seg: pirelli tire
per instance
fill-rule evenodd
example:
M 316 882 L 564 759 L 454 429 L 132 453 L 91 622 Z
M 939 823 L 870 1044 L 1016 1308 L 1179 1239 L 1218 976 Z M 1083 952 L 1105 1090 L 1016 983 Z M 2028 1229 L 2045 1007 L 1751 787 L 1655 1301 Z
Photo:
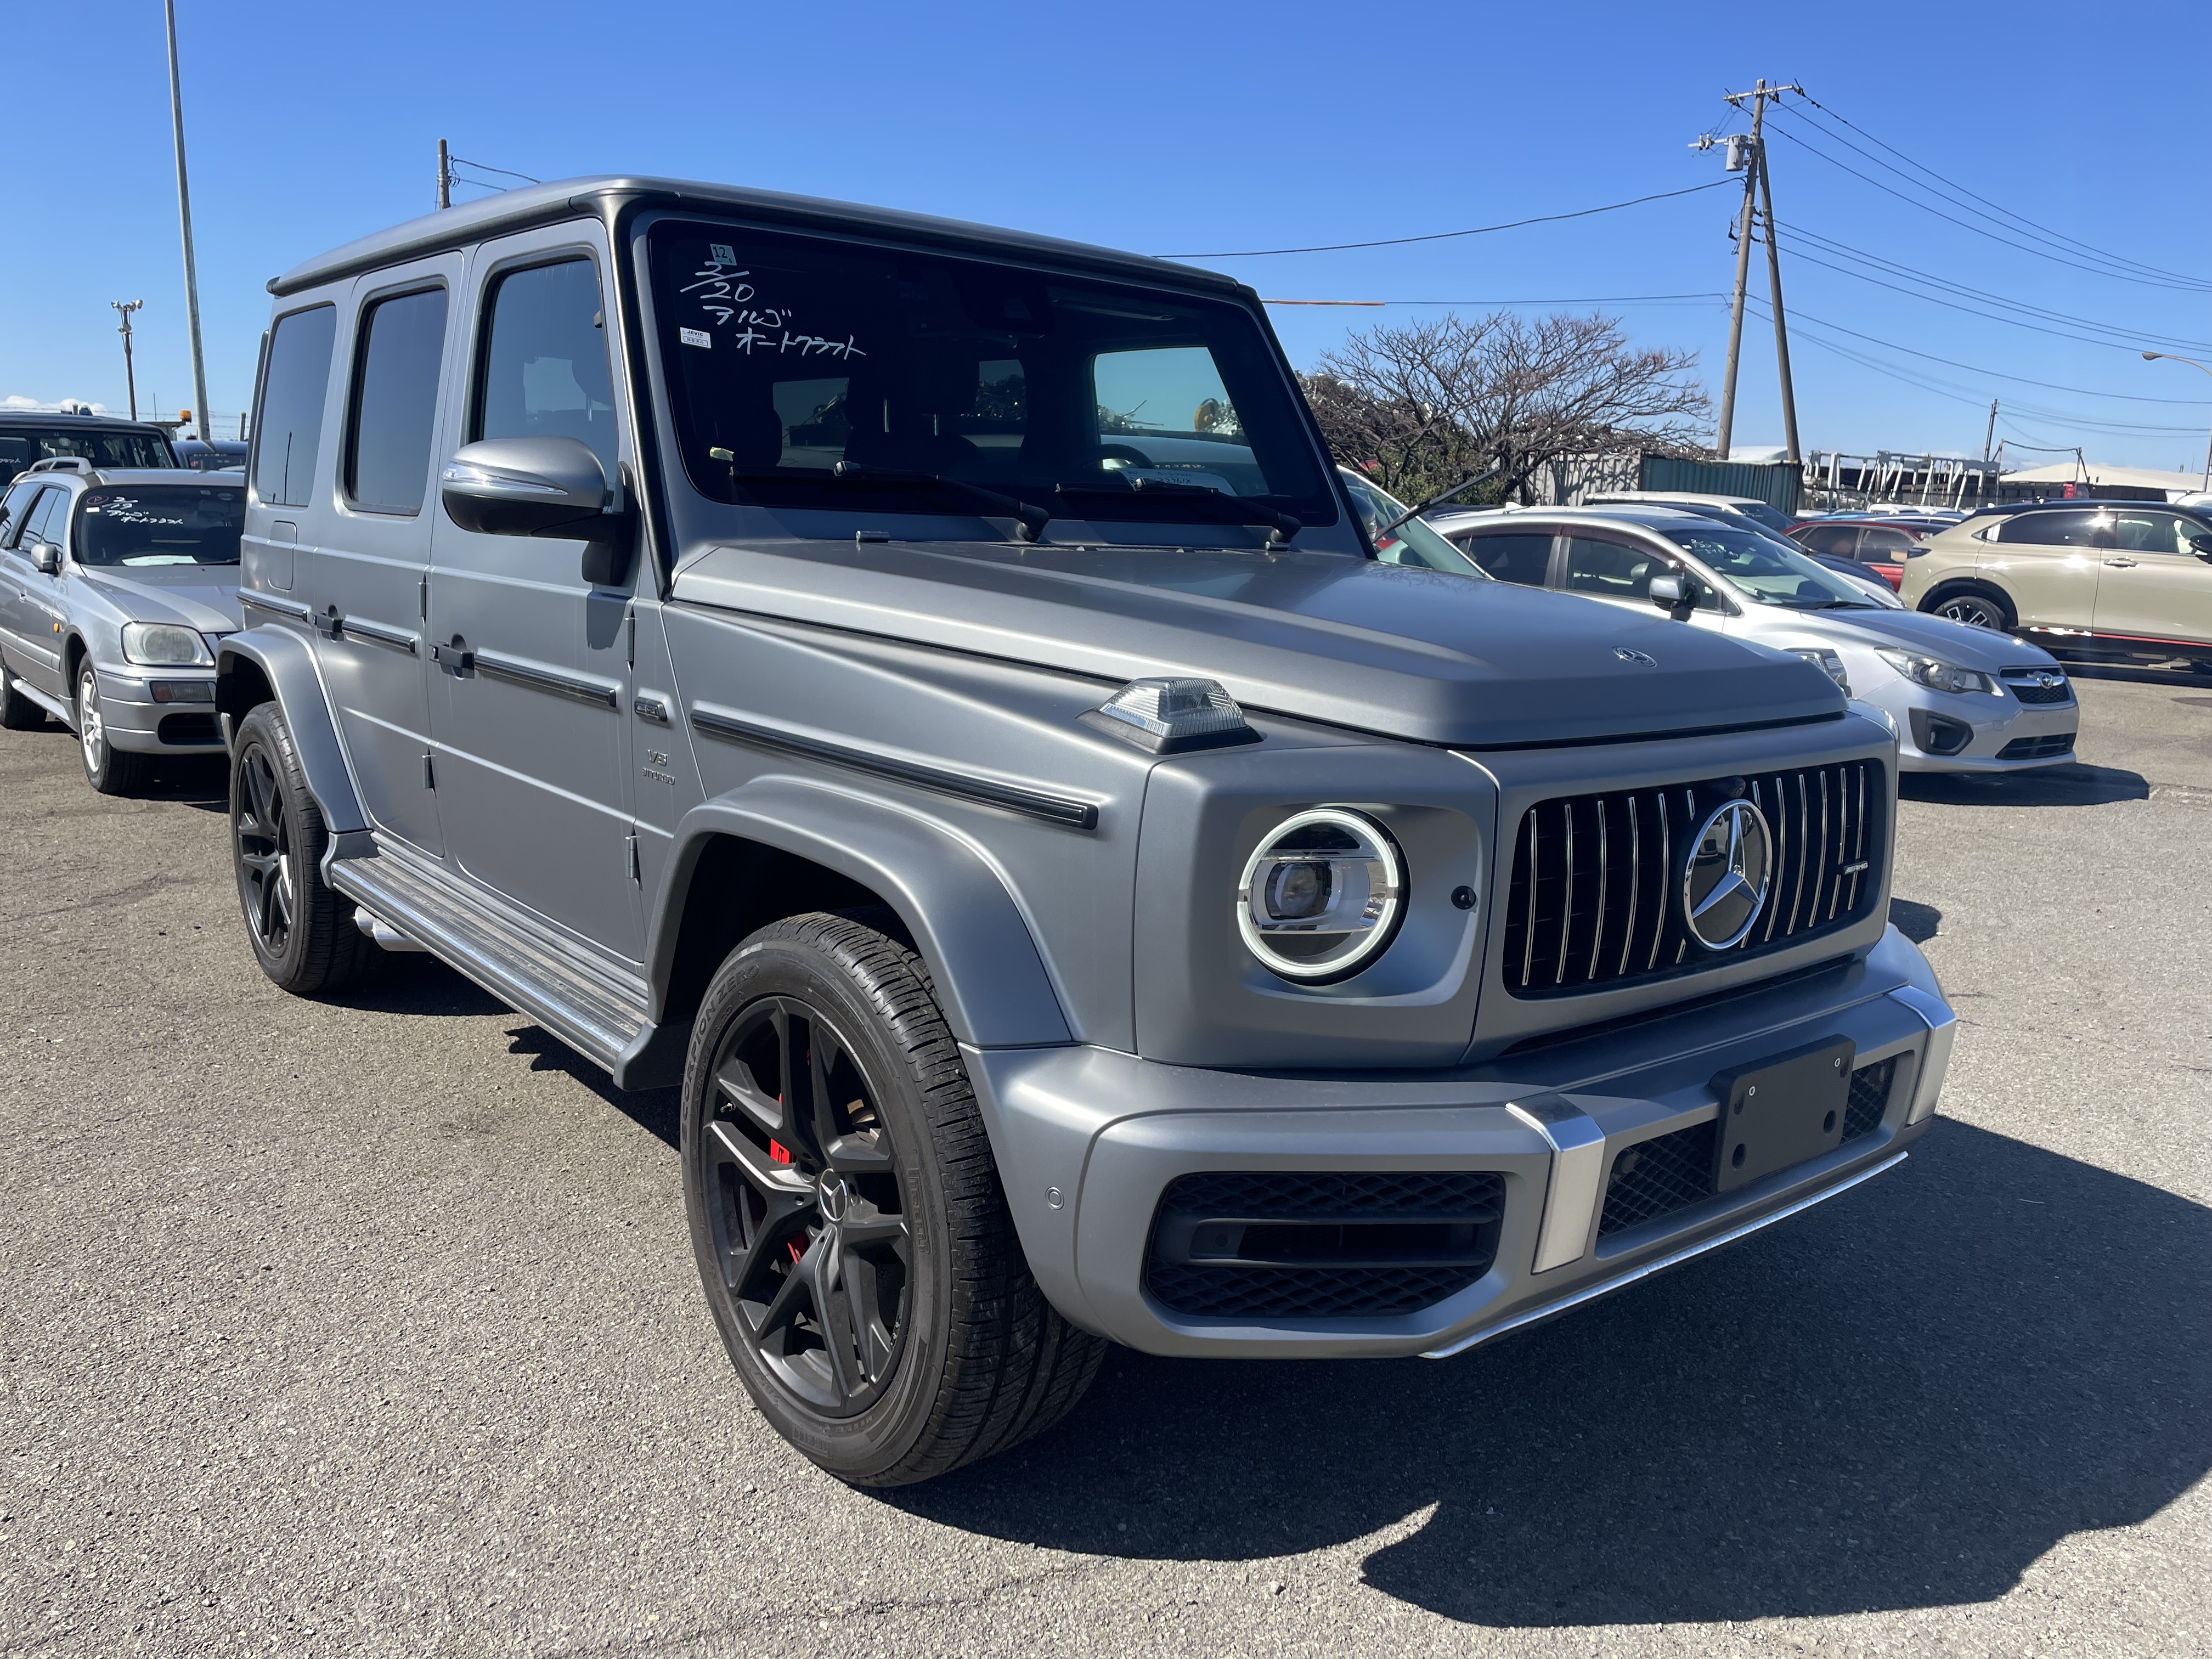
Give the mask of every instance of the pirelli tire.
M 384 954 L 355 924 L 353 904 L 326 884 L 320 870 L 329 836 L 319 806 L 309 789 L 288 726 L 276 702 L 257 705 L 239 725 L 234 747 L 228 811 L 241 911 L 257 960 L 269 979 L 295 995 L 311 996 L 342 992 L 367 980 Z
M 757 931 L 728 955 L 705 993 L 690 1040 L 681 1095 L 681 1144 L 688 1220 L 706 1295 L 733 1367 L 763 1416 L 790 1443 L 829 1472 L 857 1486 L 890 1487 L 927 1480 L 1014 1446 L 1064 1419 L 1089 1388 L 1107 1345 L 1063 1320 L 1040 1292 L 1018 1243 L 972 1089 L 921 959 L 897 940 L 888 912 L 799 915 Z

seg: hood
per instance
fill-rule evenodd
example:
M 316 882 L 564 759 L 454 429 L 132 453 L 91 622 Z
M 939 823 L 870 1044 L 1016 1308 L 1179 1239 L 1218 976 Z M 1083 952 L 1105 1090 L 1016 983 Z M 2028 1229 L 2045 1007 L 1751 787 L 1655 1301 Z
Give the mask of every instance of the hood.
M 1791 614 L 1789 630 L 1843 643 L 1911 649 L 1963 666 L 1993 672 L 2006 666 L 2059 667 L 2045 650 L 2013 636 L 1911 610 L 1872 609 Z
M 91 571 L 79 566 L 76 574 L 93 590 L 103 595 L 131 620 L 184 625 L 205 635 L 239 631 L 244 624 L 236 597 L 240 566 L 179 566 L 105 567 Z
M 856 630 L 1120 681 L 1163 674 L 1211 677 L 1252 708 L 1420 741 L 1468 747 L 1531 745 L 1664 734 L 1741 723 L 1747 707 L 1774 722 L 1841 714 L 1844 699 L 1824 674 L 1802 660 L 1579 597 L 1334 555 L 962 543 L 872 544 L 791 540 L 709 547 L 684 561 L 673 584 L 678 602 Z

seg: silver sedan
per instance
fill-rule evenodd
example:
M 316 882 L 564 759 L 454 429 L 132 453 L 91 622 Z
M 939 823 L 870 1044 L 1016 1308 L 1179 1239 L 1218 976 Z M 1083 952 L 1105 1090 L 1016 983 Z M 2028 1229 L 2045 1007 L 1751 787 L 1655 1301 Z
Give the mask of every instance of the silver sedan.
M 78 735 L 87 780 L 103 793 L 124 793 L 144 783 L 158 755 L 222 752 L 215 707 L 215 641 L 242 626 L 236 597 L 244 500 L 243 476 L 180 471 L 94 471 L 85 462 L 46 462 L 17 477 L 0 502 L 0 726 L 22 730 L 56 717 Z
M 1647 613 L 1656 605 L 1691 625 L 1795 653 L 1820 666 L 1853 696 L 1885 710 L 1899 732 L 1900 768 L 1909 771 L 2008 771 L 2071 761 L 2080 712 L 2065 673 L 2045 651 L 2006 635 L 1873 603 L 1861 588 L 1774 537 L 1655 504 L 1570 508 L 1531 508 L 1437 514 L 1431 526 L 1496 578 L 1575 593 Z

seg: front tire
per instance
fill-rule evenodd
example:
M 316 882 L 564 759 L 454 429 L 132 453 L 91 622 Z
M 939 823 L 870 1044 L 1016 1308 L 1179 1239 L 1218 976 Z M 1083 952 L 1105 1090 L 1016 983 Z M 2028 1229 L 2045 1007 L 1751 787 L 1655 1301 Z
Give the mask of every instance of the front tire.
M 108 738 L 100 710 L 96 672 L 88 661 L 79 665 L 76 685 L 76 714 L 81 758 L 87 781 L 96 792 L 109 795 L 126 795 L 140 790 L 149 780 L 154 769 L 154 757 L 116 750 Z
M 688 1221 L 708 1303 L 735 1369 L 760 1411 L 788 1442 L 831 1474 L 858 1486 L 893 1486 L 925 1480 L 1004 1449 L 1055 1424 L 1078 1402 L 1095 1374 L 1106 1345 L 1065 1322 L 1044 1298 L 1025 1263 L 962 1060 L 918 957 L 867 922 L 884 915 L 815 914 L 781 920 L 744 939 L 716 972 L 693 1028 L 683 1085 L 681 1141 Z
M 257 959 L 267 977 L 288 992 L 304 996 L 341 991 L 366 977 L 378 950 L 353 921 L 353 906 L 323 882 L 319 866 L 329 839 L 319 806 L 308 789 L 287 725 L 275 703 L 267 702 L 253 708 L 239 726 L 230 777 L 229 809 L 234 866 L 244 919 Z
M 2008 599 L 1999 590 L 1977 584 L 1946 591 L 1924 608 L 1930 613 L 1958 622 L 2003 633 L 2011 633 L 2016 625 L 2016 613 Z

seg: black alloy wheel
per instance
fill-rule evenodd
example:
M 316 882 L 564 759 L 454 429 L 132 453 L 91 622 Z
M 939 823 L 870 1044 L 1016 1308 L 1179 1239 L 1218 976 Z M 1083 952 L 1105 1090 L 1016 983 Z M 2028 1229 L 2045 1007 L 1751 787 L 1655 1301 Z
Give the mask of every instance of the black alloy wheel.
M 1061 1419 L 1087 1389 L 1106 1345 L 1060 1318 L 1028 1269 L 966 1069 L 921 963 L 886 910 L 793 915 L 758 930 L 733 949 L 707 988 L 693 1024 L 680 1104 L 682 1159 L 689 1225 L 707 1299 L 732 1365 L 763 1416 L 793 1446 L 840 1479 L 861 1486 L 894 1486 L 927 1479 L 1014 1445 Z
M 2009 606 L 2002 598 L 1984 589 L 1967 589 L 1942 598 L 1932 609 L 1933 614 L 1962 623 L 2000 632 L 2010 632 L 2014 621 Z
M 228 799 L 234 861 L 241 911 L 258 962 L 270 980 L 301 996 L 337 991 L 356 983 L 374 969 L 384 954 L 353 922 L 354 906 L 325 884 L 319 868 L 329 839 L 319 805 L 309 790 L 287 726 L 276 703 L 257 705 L 239 725 L 234 744 Z
M 289 830 L 283 813 L 274 767 L 267 748 L 254 744 L 240 757 L 234 791 L 238 802 L 234 825 L 242 907 L 258 954 L 265 960 L 283 957 L 290 942 L 295 905 Z
M 736 1321 L 762 1366 L 817 1412 L 849 1418 L 879 1399 L 907 1335 L 912 1237 L 886 1127 L 851 1042 L 823 1012 L 795 997 L 770 994 L 750 1005 L 730 1026 L 711 1076 L 714 1098 L 704 1123 L 705 1200 L 721 1284 Z

